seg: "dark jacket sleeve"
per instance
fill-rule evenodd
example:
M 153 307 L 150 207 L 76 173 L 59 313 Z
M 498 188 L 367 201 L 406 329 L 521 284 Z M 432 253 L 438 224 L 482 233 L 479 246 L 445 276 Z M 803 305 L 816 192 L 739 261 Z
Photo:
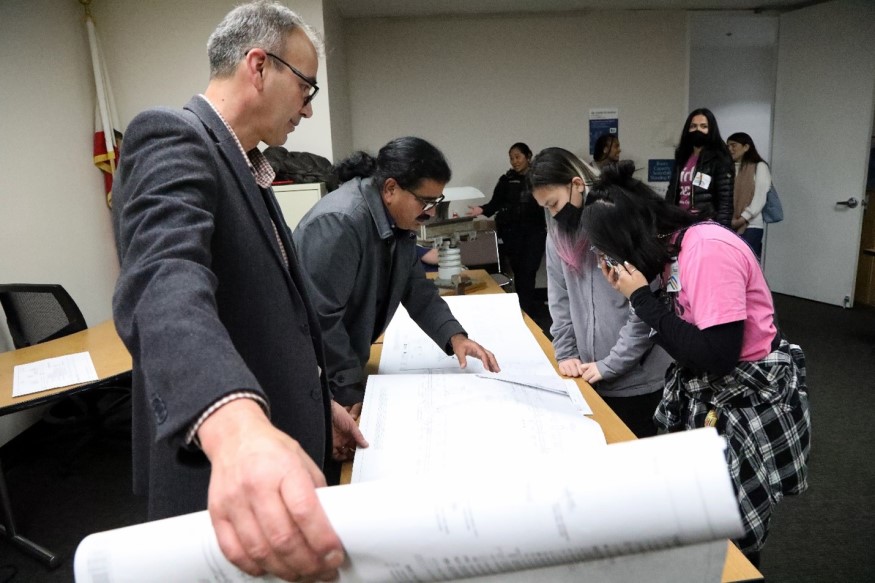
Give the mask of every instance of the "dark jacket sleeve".
M 715 212 L 714 218 L 717 222 L 726 226 L 730 226 L 734 213 L 734 168 L 731 160 L 727 160 L 722 157 L 715 158 L 715 168 L 712 181 L 713 201 Z
M 643 286 L 630 296 L 630 302 L 637 316 L 653 328 L 657 334 L 653 339 L 662 347 L 679 363 L 697 371 L 720 375 L 728 374 L 739 361 L 743 341 L 744 321 L 739 321 L 718 325 L 702 330 L 678 317 L 669 307 L 658 300 L 647 286 Z
M 438 289 L 431 280 L 427 279 L 422 264 L 418 259 L 414 258 L 413 265 L 409 265 L 407 286 L 402 298 L 402 303 L 413 321 L 448 355 L 452 353 L 449 343 L 450 338 L 457 334 L 467 334 L 461 324 L 456 320 L 447 304 L 440 296 Z
M 130 124 L 125 138 L 125 161 L 117 176 L 113 210 L 113 221 L 121 267 L 113 299 L 113 316 L 118 333 L 133 357 L 138 374 L 149 382 L 149 404 L 156 409 L 155 439 L 172 439 L 173 446 L 181 446 L 185 431 L 204 409 L 226 394 L 243 389 L 263 394 L 258 382 L 241 357 L 219 316 L 216 304 L 217 277 L 214 270 L 212 240 L 217 221 L 218 196 L 225 191 L 212 169 L 216 163 L 196 125 L 179 112 L 153 110 L 140 115 Z
M 309 296 L 318 314 L 326 359 L 325 366 L 331 392 L 339 402 L 346 403 L 344 389 L 348 384 L 357 389 L 361 388 L 362 364 L 353 344 L 345 319 L 347 315 L 362 257 L 366 251 L 357 233 L 356 225 L 345 214 L 338 212 L 316 213 L 297 225 L 293 235 L 297 257 L 308 286 Z
M 696 206 L 711 212 L 714 221 L 729 227 L 734 214 L 733 202 L 734 198 L 734 167 L 729 157 L 717 152 L 711 151 L 705 154 L 696 169 L 710 176 L 711 181 L 707 188 L 694 187 L 694 200 Z
M 490 202 L 481 206 L 484 215 L 490 217 L 504 207 L 507 203 L 508 192 L 507 187 L 507 175 L 505 174 L 500 177 L 494 189 Z
M 676 206 L 678 205 L 679 183 L 680 168 L 678 163 L 675 162 L 671 177 L 665 197 L 666 201 Z

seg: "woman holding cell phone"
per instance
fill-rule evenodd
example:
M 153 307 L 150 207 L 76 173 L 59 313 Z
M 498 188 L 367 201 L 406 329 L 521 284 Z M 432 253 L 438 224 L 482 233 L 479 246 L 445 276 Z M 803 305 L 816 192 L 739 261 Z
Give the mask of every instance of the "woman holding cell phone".
M 810 417 L 802 348 L 785 340 L 775 326 L 773 298 L 752 249 L 731 230 L 672 205 L 632 176 L 632 168 L 622 167 L 604 172 L 587 197 L 581 223 L 595 248 L 613 261 L 602 263 L 603 279 L 630 301 L 636 315 L 654 330 L 654 340 L 676 360 L 666 375 L 665 386 L 655 417 L 659 430 L 671 432 L 710 425 L 727 439 L 726 455 L 746 533 L 735 543 L 756 564 L 767 535 L 772 509 L 785 495 L 798 494 L 807 489 L 807 464 L 810 442 Z M 658 293 L 654 293 L 649 282 L 655 279 L 660 282 Z

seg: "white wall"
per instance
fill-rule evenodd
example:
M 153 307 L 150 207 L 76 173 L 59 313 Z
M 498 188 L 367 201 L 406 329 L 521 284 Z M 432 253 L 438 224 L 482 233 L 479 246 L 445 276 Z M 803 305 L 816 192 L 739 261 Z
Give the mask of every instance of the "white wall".
M 118 272 L 108 210 L 105 204 L 101 174 L 92 164 L 93 116 L 93 85 L 86 34 L 81 19 L 81 6 L 76 2 L 57 0 L 4 0 L 0 7 L 0 143 L 0 282 L 60 283 L 72 294 L 88 322 L 95 324 L 111 317 L 111 293 Z M 40 418 L 42 408 L 0 418 L 0 446 Z M 0 351 L 12 349 L 4 319 L 0 318 Z
M 91 163 L 94 126 L 94 91 L 88 46 L 80 3 L 67 0 L 4 0 L 0 7 L 0 141 L 0 282 L 60 283 L 71 293 L 89 323 L 95 324 L 111 317 L 111 294 L 118 271 L 108 209 L 105 205 L 101 173 Z M 12 347 L 0 337 L 0 349 Z
M 336 161 L 346 156 L 352 149 L 352 134 L 347 69 L 346 64 L 345 31 L 346 27 L 344 21 L 337 11 L 334 0 L 325 0 L 323 4 L 326 50 L 326 65 L 328 84 L 331 90 L 329 102 L 329 107 L 331 123 L 331 135 L 332 155 L 329 159 Z
M 74 0 L 2 0 L 0 8 L 0 158 L 0 282 L 56 282 L 66 286 L 90 324 L 111 318 L 111 295 L 118 272 L 109 212 L 103 201 L 102 178 L 91 162 L 95 95 L 92 71 L 82 6 Z M 202 2 L 195 0 L 115 0 L 94 2 L 92 9 L 103 49 L 122 127 L 138 112 L 153 105 L 181 106 L 208 83 L 207 38 L 221 18 L 237 3 L 233 0 Z M 332 159 L 333 154 L 329 108 L 331 94 L 324 60 L 320 63 L 319 80 L 323 90 L 314 103 L 314 117 L 301 124 L 286 144 L 289 149 L 311 151 Z M 286 3 L 319 31 L 323 29 L 321 0 L 298 0 Z M 0 332 L 0 350 L 11 347 L 4 330 Z
M 728 48 L 722 47 L 693 47 L 690 57 L 690 81 L 689 98 L 690 110 L 700 107 L 707 107 L 715 113 L 723 139 L 735 132 L 746 132 L 751 136 L 758 151 L 765 159 L 770 160 L 772 119 L 776 82 L 776 46 L 769 47 Z
M 94 3 L 93 11 L 106 58 L 121 122 L 124 127 L 140 111 L 157 105 L 181 107 L 193 96 L 206 88 L 209 76 L 209 66 L 206 51 L 207 39 L 220 21 L 238 2 L 234 0 L 213 0 L 207 3 L 200 0 L 105 0 Z M 330 117 L 328 105 L 331 91 L 326 73 L 325 59 L 321 59 L 317 79 L 321 88 L 320 94 L 313 103 L 314 115 L 299 126 L 286 143 L 287 150 L 308 151 L 330 158 L 332 154 Z M 295 0 L 284 2 L 319 32 L 323 33 L 322 0 Z
M 509 168 L 506 151 L 513 142 L 524 141 L 536 152 L 548 146 L 561 146 L 588 157 L 588 114 L 591 107 L 612 106 L 619 107 L 619 129 L 624 157 L 633 158 L 644 168 L 648 158 L 671 158 L 674 136 L 686 116 L 686 19 L 682 12 L 607 12 L 582 14 L 445 17 L 398 19 L 358 19 L 346 21 L 346 44 L 354 147 L 374 152 L 393 137 L 412 134 L 427 138 L 444 151 L 455 175 L 450 185 L 472 185 L 490 195 L 498 177 Z

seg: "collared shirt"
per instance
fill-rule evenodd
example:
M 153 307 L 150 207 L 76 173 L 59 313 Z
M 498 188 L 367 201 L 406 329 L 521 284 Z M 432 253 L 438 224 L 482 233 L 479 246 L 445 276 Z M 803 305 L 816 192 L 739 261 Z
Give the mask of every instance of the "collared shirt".
M 228 131 L 232 136 L 240 151 L 247 163 L 253 175 L 257 185 L 262 189 L 266 189 L 270 188 L 275 178 L 276 173 L 264 155 L 257 147 L 247 152 L 244 149 L 235 132 L 212 102 L 204 94 L 198 94 L 213 110 L 223 123 Z M 287 252 L 283 244 L 275 223 L 271 219 L 271 224 L 286 268 L 290 267 Z
M 212 102 L 204 95 L 198 95 L 208 104 L 222 121 L 226 128 L 233 137 L 240 151 L 247 163 L 259 187 L 264 188 L 269 188 L 275 179 L 276 173 L 264 155 L 258 148 L 254 148 L 248 152 L 245 151 L 235 132 Z

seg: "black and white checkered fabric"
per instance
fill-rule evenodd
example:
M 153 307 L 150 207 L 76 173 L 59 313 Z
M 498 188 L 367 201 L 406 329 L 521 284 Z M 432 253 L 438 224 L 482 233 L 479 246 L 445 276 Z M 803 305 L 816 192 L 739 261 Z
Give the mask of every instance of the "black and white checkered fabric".
M 786 495 L 798 494 L 807 489 L 807 464 L 810 446 L 810 417 L 806 380 L 805 357 L 800 347 L 782 339 L 778 348 L 760 361 L 739 363 L 730 374 L 720 377 L 696 373 L 675 364 L 667 371 L 663 398 L 653 418 L 662 431 L 675 431 L 703 427 L 707 413 L 713 409 L 717 414 L 717 430 L 728 441 L 726 455 L 746 534 L 735 542 L 743 552 L 759 551 L 767 537 L 772 508 Z

